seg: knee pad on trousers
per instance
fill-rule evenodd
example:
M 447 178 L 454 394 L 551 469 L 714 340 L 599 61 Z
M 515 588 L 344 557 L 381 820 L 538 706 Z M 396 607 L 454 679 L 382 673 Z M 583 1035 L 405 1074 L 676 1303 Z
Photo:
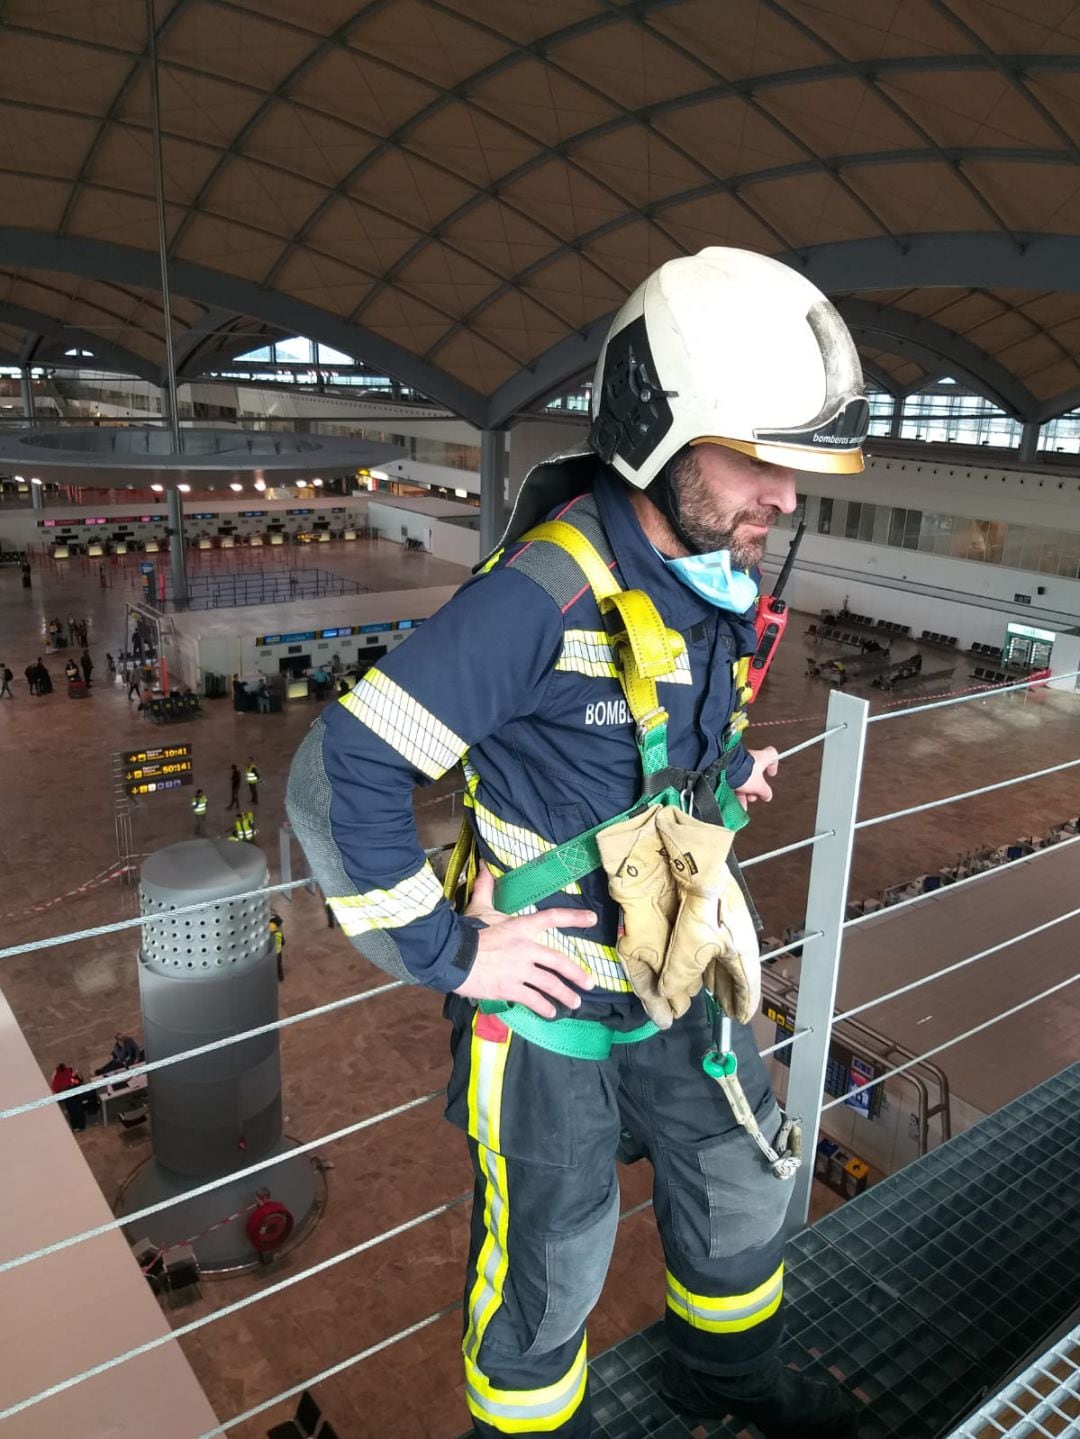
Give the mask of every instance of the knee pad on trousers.
M 741 1128 L 699 1148 L 693 1156 L 697 1171 L 692 1182 L 680 1182 L 676 1156 L 667 1157 L 673 1168 L 670 1186 L 673 1237 L 680 1251 L 693 1260 L 722 1259 L 768 1243 L 782 1229 L 793 1189 L 791 1182 L 774 1178 L 761 1152 Z M 780 1112 L 770 1095 L 768 1110 L 758 1119 L 764 1134 L 771 1140 L 781 1126 Z
M 580 1333 L 602 1290 L 617 1232 L 619 1211 L 619 1191 L 615 1185 L 604 1210 L 576 1232 L 535 1236 L 531 1256 L 518 1247 L 507 1280 L 507 1303 L 495 1314 L 485 1337 L 484 1352 L 510 1360 L 536 1359 L 556 1351 Z

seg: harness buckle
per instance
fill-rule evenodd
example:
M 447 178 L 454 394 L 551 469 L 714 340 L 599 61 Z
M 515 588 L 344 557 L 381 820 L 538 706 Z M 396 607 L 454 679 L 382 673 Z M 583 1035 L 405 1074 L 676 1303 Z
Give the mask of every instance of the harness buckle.
M 669 716 L 667 711 L 662 707 L 657 707 L 644 714 L 637 722 L 635 731 L 638 742 L 643 742 L 652 731 L 661 725 L 666 724 Z

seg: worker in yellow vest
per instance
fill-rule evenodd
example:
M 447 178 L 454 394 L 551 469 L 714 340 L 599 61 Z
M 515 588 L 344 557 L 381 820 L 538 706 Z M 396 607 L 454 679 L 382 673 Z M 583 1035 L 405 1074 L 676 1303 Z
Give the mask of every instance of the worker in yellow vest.
M 245 779 L 249 788 L 249 802 L 253 805 L 258 804 L 258 787 L 260 780 L 260 775 L 253 758 L 249 758 L 245 773 Z
M 254 819 L 253 811 L 249 809 L 241 815 L 244 828 L 243 838 L 249 842 L 254 842 L 257 836 L 257 830 Z
M 194 818 L 194 833 L 196 837 L 202 837 L 205 833 L 205 822 L 208 806 L 207 796 L 202 789 L 198 787 L 192 801 L 192 810 Z
M 282 982 L 284 978 L 283 961 L 283 950 L 284 946 L 283 923 L 281 917 L 273 912 L 270 917 L 269 927 L 275 950 L 278 980 Z

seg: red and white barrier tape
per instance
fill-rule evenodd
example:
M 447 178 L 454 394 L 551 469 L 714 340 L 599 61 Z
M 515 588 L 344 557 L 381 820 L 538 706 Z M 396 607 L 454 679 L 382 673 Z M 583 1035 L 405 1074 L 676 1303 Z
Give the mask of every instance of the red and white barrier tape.
M 124 874 L 138 869 L 138 864 L 115 865 L 93 877 L 82 884 L 60 895 L 46 901 L 7 913 L 0 918 L 6 921 L 46 911 L 69 899 L 77 897 Z
M 874 712 L 906 705 L 915 705 L 982 692 L 992 693 L 1003 686 L 999 684 L 981 684 L 953 691 L 937 692 L 918 696 L 912 695 L 883 703 Z M 759 721 L 750 716 L 750 728 L 760 728 L 802 723 L 824 723 L 826 715 L 822 714 L 791 717 L 782 719 Z M 1031 692 L 1041 689 L 1042 685 L 1038 682 L 1030 685 Z
M 257 1199 L 252 1203 L 217 1221 L 201 1231 L 183 1240 L 177 1241 L 173 1244 L 163 1246 L 155 1251 L 149 1261 L 141 1266 L 143 1274 L 149 1272 L 163 1255 L 175 1248 L 192 1245 L 197 1240 L 239 1219 L 258 1208 L 264 1201 Z

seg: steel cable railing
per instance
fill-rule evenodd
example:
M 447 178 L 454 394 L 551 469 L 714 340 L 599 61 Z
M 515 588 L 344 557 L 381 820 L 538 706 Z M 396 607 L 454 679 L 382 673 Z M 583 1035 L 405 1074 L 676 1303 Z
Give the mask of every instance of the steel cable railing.
M 1004 694 L 1037 687 L 1045 688 L 1060 681 L 1080 677 L 1080 670 L 1053 675 L 1050 680 L 1043 678 L 1018 682 L 1012 685 L 992 686 L 974 693 L 928 702 L 906 709 L 898 709 L 871 715 L 867 722 L 871 724 L 910 716 L 938 709 L 975 701 L 992 699 Z
M 1080 916 L 1080 906 L 999 942 L 933 973 L 883 994 L 834 1016 L 834 1024 L 850 1019 L 861 1013 L 891 1001 L 959 971 L 973 964 L 1049 930 L 1066 921 Z
M 958 1044 L 978 1035 L 1006 1019 L 1012 1017 L 1033 1005 L 1058 993 L 1080 980 L 1079 972 L 1023 1001 L 912 1059 L 881 1074 L 821 1106 L 821 1113 L 826 1112 L 845 1102 L 852 1097 L 875 1087 Z
M 229 1172 L 219 1177 L 105 1223 L 48 1244 L 0 1263 L 0 1275 L 115 1230 L 130 1227 L 154 1215 L 270 1169 L 279 1164 L 285 1163 L 429 1103 L 445 1094 L 445 1089 L 439 1089 L 410 1100 L 310 1141 L 295 1145 L 282 1153 Z
M 0 1411 L 0 1420 L 10 1418 L 84 1382 L 223 1318 L 227 1318 L 308 1278 L 321 1273 L 461 1206 L 469 1196 L 461 1195 L 357 1244 L 244 1298 L 178 1328 L 63 1380 Z M 186 1202 L 284 1162 L 312 1152 L 431 1102 L 446 1092 L 440 1089 L 363 1119 L 275 1156 L 109 1222 L 38 1248 L 0 1264 L 1 1274 L 117 1229 L 127 1229 L 173 1205 Z M 855 831 L 919 812 L 1069 769 L 1080 762 L 1073 760 L 1009 780 L 858 823 L 845 823 L 843 835 L 839 827 L 821 826 L 820 810 L 817 832 L 802 840 L 781 846 L 743 862 L 744 868 L 809 847 L 813 847 L 816 857 L 823 842 L 850 841 Z M 70 933 L 0 949 L 0 959 L 136 928 L 158 921 L 235 903 L 238 899 L 253 898 L 291 890 L 311 883 L 305 878 L 277 885 L 269 885 L 245 895 L 204 902 L 171 910 L 74 931 Z M 315 1384 L 320 1383 L 426 1328 L 460 1309 L 460 1302 L 437 1311 L 296 1385 L 286 1389 L 207 1431 L 200 1439 L 210 1439 L 266 1412 L 284 1400 L 295 1397 Z M 406 986 L 404 981 L 394 981 L 237 1034 L 161 1059 L 134 1066 L 123 1077 L 131 1078 L 198 1057 L 231 1044 L 240 1043 L 263 1034 L 303 1022 L 388 993 Z M 895 1066 L 872 1080 L 823 1105 L 819 1090 L 813 1114 L 814 1126 L 810 1137 L 816 1136 L 818 1115 L 875 1085 L 884 1083 L 918 1064 L 1065 989 L 1080 977 L 1074 975 L 915 1058 Z M 864 1010 L 893 999 L 1034 936 L 1080 914 L 1078 908 L 992 946 L 940 971 L 835 1016 L 832 1023 L 852 1018 Z M 0 1119 L 11 1118 L 115 1083 L 116 1075 L 100 1078 L 59 1095 L 49 1095 L 0 1111 Z M 818 1045 L 822 1039 L 821 1029 L 797 1019 L 794 1032 L 759 1052 L 765 1058 L 788 1047 L 801 1046 L 803 1041 L 813 1038 Z M 830 723 L 823 732 L 785 751 L 779 758 L 786 758 L 822 742 L 827 746 L 849 729 L 848 722 Z M 827 938 L 825 927 L 813 927 L 797 939 L 766 952 L 760 957 L 765 961 Z M 941 890 L 916 896 L 891 909 L 899 909 L 925 898 L 940 896 Z M 961 703 L 971 696 L 932 704 L 903 712 L 908 714 L 950 703 Z M 620 1216 L 620 1222 L 647 1206 L 647 1202 Z M 839 930 L 874 916 L 867 915 L 840 925 Z M 859 737 L 859 757 L 866 721 L 863 715 Z M 963 884 L 988 875 L 979 873 L 956 883 Z M 846 894 L 847 872 L 846 865 L 840 879 Z M 875 718 L 897 718 L 889 713 Z M 804 966 L 804 976 L 815 966 Z M 1018 864 L 1036 856 L 1023 856 Z M 891 911 L 886 909 L 875 912 L 880 915 Z M 826 1023 L 826 1030 L 831 1033 L 831 1025 Z M 828 1043 L 828 1032 L 823 1038 Z
M 855 830 L 861 830 L 902 818 L 956 803 L 1063 771 L 1080 765 L 1080 758 L 1078 758 L 1004 780 L 985 785 L 969 791 L 959 792 L 945 798 L 929 801 L 900 810 L 858 821 L 855 826 Z
M 996 865 L 991 865 L 977 872 L 952 881 L 935 889 L 922 892 L 847 920 L 844 925 L 845 931 L 887 914 L 891 915 L 932 899 L 939 899 L 977 881 L 985 880 L 1020 865 L 1026 864 L 1052 853 L 1056 853 L 1080 842 L 1080 833 L 1078 835 L 1049 844 L 1040 849 Z

